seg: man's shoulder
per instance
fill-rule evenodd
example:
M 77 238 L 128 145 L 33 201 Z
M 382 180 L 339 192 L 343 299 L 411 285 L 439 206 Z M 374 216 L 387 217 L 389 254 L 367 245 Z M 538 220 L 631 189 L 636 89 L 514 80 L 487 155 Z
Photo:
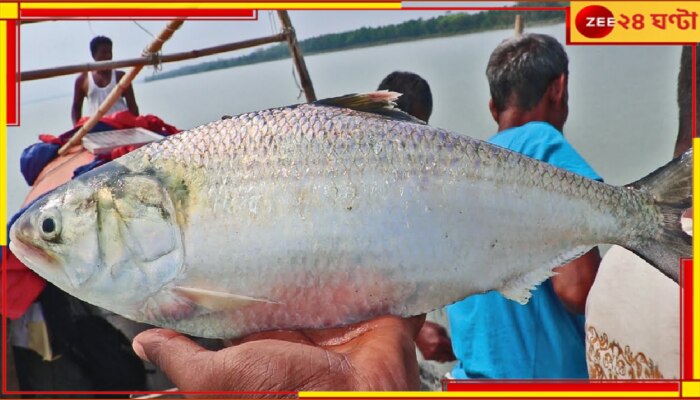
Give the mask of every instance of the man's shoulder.
M 87 74 L 90 72 L 82 72 L 76 77 L 75 82 L 75 87 L 76 91 L 79 90 L 85 94 L 87 93 L 88 89 L 88 85 Z
M 600 177 L 566 139 L 561 132 L 551 125 L 545 122 L 531 122 L 521 126 L 505 130 L 492 137 L 489 142 L 508 149 L 584 176 L 593 179 L 600 180 Z
M 88 72 L 81 72 L 76 78 L 75 82 L 82 82 L 86 80 Z
M 541 159 L 540 155 L 560 147 L 567 142 L 559 131 L 551 125 L 545 122 L 531 122 L 520 126 L 511 128 L 501 131 L 488 140 L 490 143 L 527 155 L 531 157 Z

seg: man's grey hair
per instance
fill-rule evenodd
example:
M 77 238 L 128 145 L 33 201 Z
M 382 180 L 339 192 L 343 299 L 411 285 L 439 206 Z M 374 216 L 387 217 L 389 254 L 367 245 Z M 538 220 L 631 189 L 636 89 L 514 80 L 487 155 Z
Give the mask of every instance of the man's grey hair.
M 541 100 L 551 82 L 563 74 L 568 75 L 568 57 L 562 45 L 553 37 L 542 34 L 526 34 L 504 40 L 492 53 L 489 60 L 486 72 L 494 105 L 498 111 L 503 111 L 509 106 L 516 106 L 524 110 L 530 110 Z M 517 103 L 510 104 L 511 100 Z

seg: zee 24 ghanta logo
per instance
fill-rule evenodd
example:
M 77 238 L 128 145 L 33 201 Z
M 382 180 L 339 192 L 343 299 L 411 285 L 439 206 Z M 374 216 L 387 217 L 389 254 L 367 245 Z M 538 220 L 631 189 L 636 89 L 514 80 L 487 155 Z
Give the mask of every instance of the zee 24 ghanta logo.
M 580 10 L 576 16 L 575 21 L 576 29 L 584 36 L 591 39 L 599 39 L 609 35 L 616 26 L 626 30 L 636 30 L 649 29 L 663 31 L 669 28 L 676 28 L 680 30 L 696 29 L 698 13 L 694 11 L 692 13 L 685 9 L 677 8 L 674 13 L 651 13 L 647 15 L 641 13 L 637 13 L 629 15 L 622 13 L 616 18 L 610 10 L 603 6 L 597 5 L 590 5 Z

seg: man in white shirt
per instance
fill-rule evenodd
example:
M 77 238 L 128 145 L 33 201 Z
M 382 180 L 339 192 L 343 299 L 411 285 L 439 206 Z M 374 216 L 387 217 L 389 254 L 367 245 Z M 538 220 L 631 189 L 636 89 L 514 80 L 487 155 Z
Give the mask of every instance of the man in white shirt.
M 96 113 L 101 103 L 104 101 L 120 79 L 124 76 L 125 72 L 109 69 L 81 73 L 75 81 L 74 96 L 71 115 L 74 126 L 82 116 L 82 108 L 84 99 L 88 98 L 88 115 L 92 115 Z M 97 36 L 91 40 L 90 45 L 92 56 L 95 61 L 107 61 L 112 60 L 112 41 L 108 38 L 104 36 Z M 138 117 L 139 113 L 134 94 L 133 88 L 130 84 L 123 92 L 122 95 L 107 112 L 106 114 L 110 114 L 115 112 L 127 110 Z

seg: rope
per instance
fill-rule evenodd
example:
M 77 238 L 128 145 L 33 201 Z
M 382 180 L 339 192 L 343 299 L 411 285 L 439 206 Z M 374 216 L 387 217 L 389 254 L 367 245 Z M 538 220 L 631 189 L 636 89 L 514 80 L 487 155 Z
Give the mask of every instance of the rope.
M 148 46 L 142 50 L 141 56 L 148 60 L 148 62 L 154 69 L 153 73 L 162 71 L 163 64 L 162 59 L 162 52 L 160 49 L 158 52 L 152 53 L 148 51 Z M 146 28 L 135 20 L 132 19 L 132 22 L 145 32 L 152 38 L 157 41 L 164 42 L 158 38 L 151 32 Z
M 141 54 L 147 59 L 149 64 L 153 67 L 154 70 L 153 73 L 162 71 L 163 64 L 162 59 L 162 51 L 160 51 L 153 53 L 147 53 L 146 55 L 146 49 L 144 49 L 144 53 Z
M 150 31 L 140 24 L 135 20 L 132 19 L 132 22 L 138 26 L 141 29 L 153 38 L 156 37 Z
M 168 24 L 157 38 L 151 34 L 154 39 L 150 44 L 143 49 L 141 55 L 149 60 L 149 64 L 153 65 L 154 73 L 162 70 L 163 63 L 162 62 L 162 52 L 161 47 L 172 35 L 179 27 L 173 27 Z M 154 52 L 150 51 L 149 49 L 153 48 L 154 45 L 157 45 L 158 51 Z
M 273 33 L 273 34 L 278 32 L 278 28 L 277 25 L 276 20 L 273 16 L 273 11 L 268 11 L 268 20 L 270 25 L 271 33 Z
M 88 22 L 88 26 L 92 36 L 93 37 L 97 36 L 94 31 L 92 27 L 91 21 L 90 20 L 86 21 Z
M 297 100 L 298 100 L 304 95 L 304 91 L 299 82 L 297 78 L 296 68 L 293 63 L 292 68 L 292 72 L 291 70 L 293 80 L 299 91 L 299 92 L 297 96 Z

